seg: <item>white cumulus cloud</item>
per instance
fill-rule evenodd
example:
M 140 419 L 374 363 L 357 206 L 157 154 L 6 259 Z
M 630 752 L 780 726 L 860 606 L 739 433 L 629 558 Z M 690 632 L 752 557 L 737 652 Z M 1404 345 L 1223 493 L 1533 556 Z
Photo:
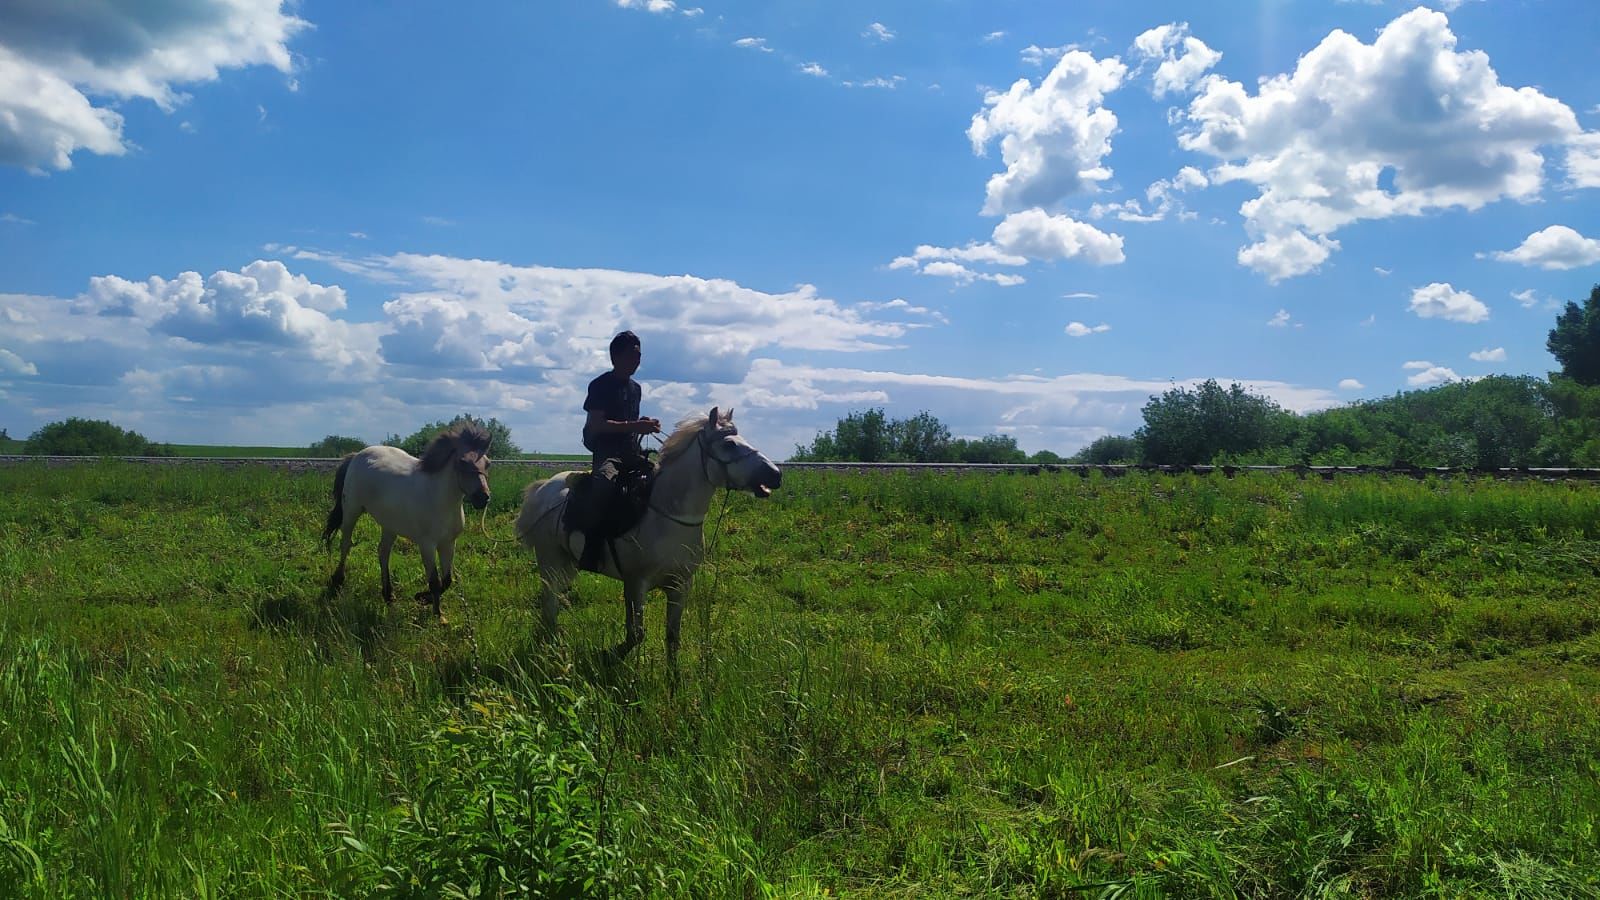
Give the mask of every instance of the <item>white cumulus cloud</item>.
M 284 0 L 232 0 L 226 3 L 130 3 L 40 2 L 0 3 L 0 162 L 36 171 L 70 168 L 73 154 L 81 149 L 104 156 L 125 153 L 122 114 L 110 107 L 96 106 L 89 96 L 148 100 L 169 112 L 186 99 L 180 87 L 216 80 L 223 70 L 264 64 L 286 74 L 294 70 L 287 42 L 308 24 L 285 10 Z
M 1583 138 L 1572 109 L 1534 88 L 1504 86 L 1482 51 L 1461 50 L 1444 14 L 1419 7 L 1391 21 L 1370 45 L 1337 29 L 1300 58 L 1294 72 L 1263 79 L 1255 90 L 1213 74 L 1203 78 L 1182 119 L 1181 147 L 1219 159 L 1212 183 L 1240 181 L 1256 186 L 1261 193 L 1240 207 L 1253 243 L 1240 252 L 1239 262 L 1276 280 L 1315 271 L 1339 245 L 1328 235 L 1356 221 L 1415 215 L 1447 208 L 1474 210 L 1498 200 L 1537 198 L 1543 186 L 1543 148 Z
M 1357 379 L 1351 378 L 1339 380 L 1338 385 L 1339 390 L 1359 390 L 1364 389 L 1365 385 Z
M 37 375 L 38 371 L 36 367 L 15 353 L 4 348 L 0 348 L 0 374 L 7 374 L 29 376 Z
M 880 22 L 873 22 L 868 26 L 867 30 L 863 32 L 863 36 L 886 42 L 893 40 L 896 36 L 894 32 Z
M 1203 75 L 1221 59 L 1222 54 L 1212 49 L 1200 40 L 1189 35 L 1187 23 L 1170 23 L 1143 32 L 1135 39 L 1134 48 L 1136 53 L 1148 62 L 1160 61 L 1153 74 L 1152 94 L 1159 98 L 1168 93 L 1187 91 L 1197 83 Z
M 1123 239 L 1120 235 L 1105 232 L 1064 215 L 1050 215 L 1039 209 L 1030 209 L 1008 215 L 993 231 L 993 243 L 1006 252 L 1037 260 L 1055 260 L 1080 258 L 1097 265 L 1112 265 L 1124 262 Z
M 1469 353 L 1470 359 L 1480 362 L 1503 362 L 1508 358 L 1503 346 L 1491 349 L 1487 348 Z
M 1435 365 L 1428 361 L 1408 361 L 1401 368 L 1417 372 L 1407 378 L 1408 385 L 1414 387 L 1424 387 L 1452 382 L 1461 380 L 1460 376 L 1449 368 Z
M 623 8 L 634 9 L 641 9 L 653 13 L 662 14 L 671 12 L 677 9 L 676 3 L 672 0 L 616 0 L 617 5 Z M 693 12 L 685 11 L 688 15 L 698 14 L 698 9 Z
M 1128 69 L 1117 58 L 1098 60 L 1085 51 L 1067 51 L 1036 87 L 1027 79 L 1019 79 L 1005 93 L 989 92 L 984 99 L 985 109 L 974 115 L 967 133 L 975 153 L 982 155 L 990 142 L 998 139 L 1006 170 L 989 179 L 983 213 L 998 215 L 1027 208 L 1053 206 L 1075 193 L 1094 189 L 1113 175 L 1102 162 L 1111 149 L 1111 138 L 1117 129 L 1117 116 L 1103 105 L 1104 96 L 1120 87 Z
M 1573 229 L 1563 225 L 1554 225 L 1529 235 L 1519 247 L 1510 251 L 1497 251 L 1491 254 L 1494 259 L 1552 270 L 1563 270 L 1592 265 L 1600 261 L 1600 240 L 1585 237 Z
M 1009 215 L 994 228 L 989 242 L 974 242 L 958 249 L 920 244 L 912 254 L 895 258 L 888 266 L 892 269 L 910 269 L 923 274 L 951 278 L 962 284 L 983 280 L 1006 286 L 1024 283 L 1023 276 L 980 272 L 964 264 L 1020 266 L 1032 261 L 1050 261 L 1078 259 L 1097 265 L 1113 265 L 1124 261 L 1123 238 L 1065 216 L 1054 216 L 1036 208 Z
M 1072 321 L 1065 328 L 1065 333 L 1070 336 L 1075 337 L 1082 337 L 1098 333 L 1102 333 L 1110 330 L 1110 326 L 1103 323 L 1092 327 L 1077 321 Z
M 1449 283 L 1434 282 L 1426 286 L 1414 289 L 1410 300 L 1409 309 L 1421 318 L 1437 318 L 1470 324 L 1485 321 L 1490 317 L 1488 307 L 1468 292 L 1455 290 Z

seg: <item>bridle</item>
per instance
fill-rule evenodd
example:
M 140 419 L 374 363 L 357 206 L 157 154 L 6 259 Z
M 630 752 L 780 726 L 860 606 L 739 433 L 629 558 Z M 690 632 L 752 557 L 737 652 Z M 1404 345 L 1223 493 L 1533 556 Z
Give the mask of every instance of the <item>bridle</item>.
M 697 437 L 697 443 L 703 456 L 717 462 L 723 467 L 724 483 L 726 485 L 731 466 L 759 452 L 756 448 L 747 444 L 739 454 L 729 459 L 725 459 L 712 450 L 712 441 L 708 440 L 708 435 L 706 431 L 702 430 Z M 704 458 L 701 464 L 704 465 Z
M 707 460 L 718 463 L 722 468 L 724 488 L 731 491 L 728 479 L 732 465 L 737 463 L 759 452 L 755 447 L 746 445 L 740 453 L 726 460 L 712 449 L 712 442 L 708 431 L 702 429 L 697 436 L 696 444 L 701 456 L 700 464 L 705 472 Z M 696 527 L 704 524 L 705 516 L 695 520 L 681 518 L 656 505 L 653 498 L 647 507 L 672 522 L 688 527 Z M 708 480 L 713 480 L 708 473 Z

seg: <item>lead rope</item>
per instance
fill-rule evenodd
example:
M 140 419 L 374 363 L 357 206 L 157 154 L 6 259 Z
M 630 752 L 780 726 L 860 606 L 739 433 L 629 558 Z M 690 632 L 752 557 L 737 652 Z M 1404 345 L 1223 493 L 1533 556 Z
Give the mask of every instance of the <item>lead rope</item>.
M 494 543 L 513 543 L 517 541 L 517 538 L 498 539 L 491 536 L 487 531 L 486 524 L 487 504 L 483 509 L 480 516 L 480 531 L 486 539 Z
M 717 595 L 721 572 L 720 561 L 713 562 L 711 586 L 700 608 L 701 663 L 705 676 L 701 679 L 705 692 L 705 702 L 709 707 L 712 676 L 712 662 L 711 647 L 712 603 Z M 723 494 L 711 540 L 707 546 L 707 557 L 711 556 L 719 549 L 725 515 L 732 490 L 725 477 Z M 704 455 L 710 455 L 703 445 L 699 448 Z

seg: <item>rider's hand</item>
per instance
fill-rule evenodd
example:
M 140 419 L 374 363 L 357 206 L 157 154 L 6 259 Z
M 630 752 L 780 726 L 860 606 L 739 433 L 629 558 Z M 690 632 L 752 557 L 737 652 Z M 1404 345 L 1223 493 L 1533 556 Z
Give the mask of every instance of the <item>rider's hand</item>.
M 652 418 L 641 418 L 635 422 L 636 431 L 641 434 L 654 434 L 659 433 L 661 429 L 659 420 Z

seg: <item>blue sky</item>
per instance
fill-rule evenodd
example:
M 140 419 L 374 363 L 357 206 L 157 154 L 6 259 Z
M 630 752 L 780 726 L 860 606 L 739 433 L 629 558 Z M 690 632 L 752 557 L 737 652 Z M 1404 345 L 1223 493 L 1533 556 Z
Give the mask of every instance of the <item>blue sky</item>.
M 1600 277 L 1600 73 L 1590 64 L 1600 5 L 1588 0 L 1121 2 L 663 2 L 659 0 L 360 4 L 235 0 L 170 4 L 28 0 L 0 6 L 0 425 L 16 437 L 69 415 L 108 419 L 162 441 L 299 445 L 333 432 L 375 440 L 463 410 L 504 420 L 525 449 L 577 450 L 584 382 L 605 368 L 605 341 L 624 326 L 643 337 L 646 411 L 669 420 L 730 404 L 753 442 L 781 456 L 852 409 L 931 410 L 959 435 L 1014 434 L 1023 448 L 1071 452 L 1103 433 L 1131 433 L 1150 394 L 1209 378 L 1242 382 L 1300 412 L 1491 372 L 1544 374 L 1555 366 L 1543 346 L 1559 300 L 1581 299 Z

